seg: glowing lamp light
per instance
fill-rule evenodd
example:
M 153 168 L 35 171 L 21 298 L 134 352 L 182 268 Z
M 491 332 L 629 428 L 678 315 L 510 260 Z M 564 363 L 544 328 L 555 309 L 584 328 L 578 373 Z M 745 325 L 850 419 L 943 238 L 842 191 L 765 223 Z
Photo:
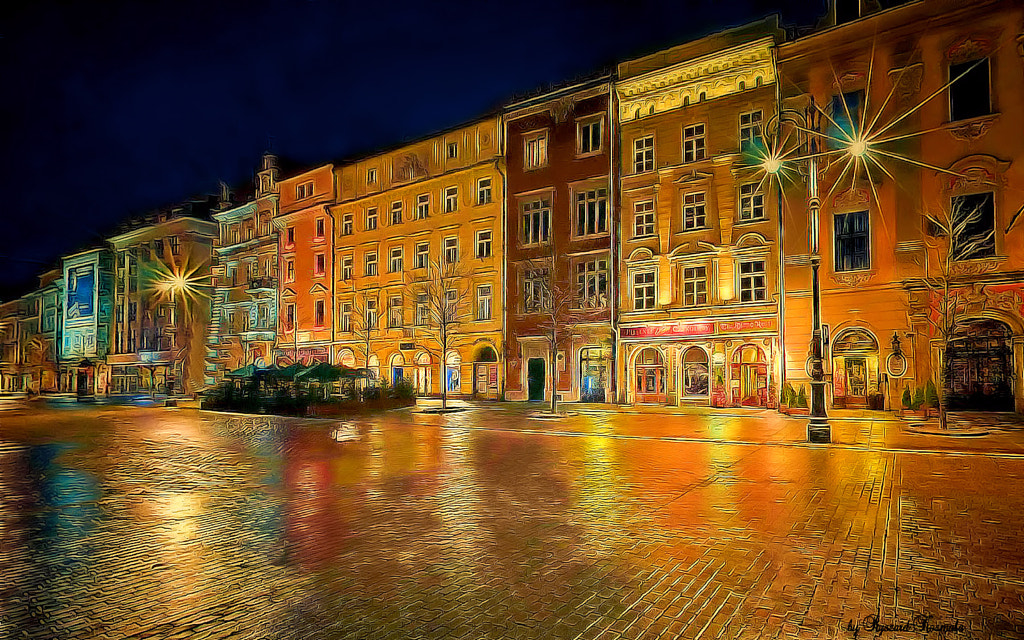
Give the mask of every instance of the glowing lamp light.
M 849 149 L 850 154 L 855 157 L 860 157 L 867 153 L 868 145 L 864 139 L 857 139 L 850 144 Z
M 778 158 L 774 157 L 770 157 L 763 160 L 762 167 L 766 173 L 771 174 L 776 174 L 780 171 L 782 164 Z

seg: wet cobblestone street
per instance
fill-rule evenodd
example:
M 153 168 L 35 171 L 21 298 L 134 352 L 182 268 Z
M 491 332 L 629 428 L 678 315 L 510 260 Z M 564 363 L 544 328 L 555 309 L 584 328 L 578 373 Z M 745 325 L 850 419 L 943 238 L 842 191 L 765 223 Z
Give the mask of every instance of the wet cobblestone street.
M 344 423 L 216 414 L 185 409 L 99 407 L 69 410 L 23 410 L 0 415 L 0 638 L 832 638 L 875 637 L 866 618 L 875 614 L 881 624 L 951 625 L 950 631 L 887 632 L 881 637 L 1024 638 L 1024 458 L 1017 434 L 996 436 L 994 454 L 977 440 L 958 446 L 925 439 L 904 446 L 901 436 L 871 436 L 855 446 L 798 446 L 770 437 L 803 424 L 786 418 L 628 415 L 589 411 L 564 421 L 529 420 L 523 407 L 492 405 L 448 415 L 425 415 L 406 410 Z M 874 427 L 852 423 L 842 426 L 855 439 Z

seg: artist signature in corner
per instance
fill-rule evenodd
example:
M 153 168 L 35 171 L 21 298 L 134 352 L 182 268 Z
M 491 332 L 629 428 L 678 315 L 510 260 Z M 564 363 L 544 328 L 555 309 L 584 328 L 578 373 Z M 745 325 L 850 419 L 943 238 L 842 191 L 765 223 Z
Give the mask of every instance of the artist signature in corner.
M 954 619 L 952 621 L 936 620 L 934 616 L 929 614 L 916 614 L 910 619 L 887 621 L 872 613 L 859 621 L 849 620 L 845 626 L 845 630 L 850 633 L 854 639 L 860 638 L 862 633 L 867 637 L 879 638 L 886 634 L 905 634 L 909 633 L 924 635 L 935 633 L 943 636 L 950 633 L 961 633 L 966 631 L 966 627 L 958 620 Z

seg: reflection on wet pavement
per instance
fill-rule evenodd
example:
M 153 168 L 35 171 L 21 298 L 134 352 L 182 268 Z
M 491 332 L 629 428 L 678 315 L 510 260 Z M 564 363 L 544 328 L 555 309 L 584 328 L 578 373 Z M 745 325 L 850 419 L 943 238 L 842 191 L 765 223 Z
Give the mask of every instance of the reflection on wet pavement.
M 116 408 L 6 414 L 0 427 L 0 638 L 650 638 L 853 637 L 848 627 L 873 614 L 891 625 L 930 615 L 930 624 L 957 624 L 962 637 L 1018 637 L 1024 634 L 1024 555 L 1019 540 L 1024 510 L 1024 457 L 925 455 L 886 449 L 731 444 L 678 437 L 743 441 L 785 439 L 792 425 L 739 418 L 640 416 L 595 412 L 552 423 L 530 420 L 516 407 L 485 407 L 450 415 L 423 415 L 405 411 L 340 423 L 215 414 L 188 410 Z M 873 432 L 871 426 L 849 425 L 850 434 Z

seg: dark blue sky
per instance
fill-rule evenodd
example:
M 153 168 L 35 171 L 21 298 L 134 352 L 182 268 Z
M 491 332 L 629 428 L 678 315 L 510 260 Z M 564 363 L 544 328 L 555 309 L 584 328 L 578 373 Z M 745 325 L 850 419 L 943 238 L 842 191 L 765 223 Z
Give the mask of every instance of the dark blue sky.
M 623 60 L 779 11 L 785 24 L 810 24 L 823 11 L 824 0 L 604 1 L 523 0 L 499 3 L 271 1 L 227 2 L 68 2 L 24 2 L 0 21 L 0 145 L 0 187 L 6 199 L 0 230 L 0 299 L 5 300 L 33 287 L 34 276 L 63 255 L 102 239 L 120 219 L 215 190 L 219 179 L 232 184 L 248 183 L 267 144 L 282 156 L 302 165 L 351 156 L 449 127 L 496 108 L 512 97 L 594 72 Z

